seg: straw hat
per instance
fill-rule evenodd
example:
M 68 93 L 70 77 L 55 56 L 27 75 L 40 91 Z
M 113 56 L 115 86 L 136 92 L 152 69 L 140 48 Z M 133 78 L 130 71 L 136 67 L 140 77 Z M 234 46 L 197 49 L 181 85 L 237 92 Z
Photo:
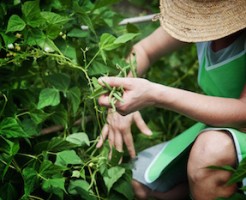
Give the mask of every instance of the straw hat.
M 182 41 L 190 42 L 194 42 L 214 40 L 220 38 L 224 37 L 245 28 L 246 26 L 246 0 L 160 0 L 160 14 L 157 16 L 160 20 L 162 26 L 169 34 L 178 39 Z

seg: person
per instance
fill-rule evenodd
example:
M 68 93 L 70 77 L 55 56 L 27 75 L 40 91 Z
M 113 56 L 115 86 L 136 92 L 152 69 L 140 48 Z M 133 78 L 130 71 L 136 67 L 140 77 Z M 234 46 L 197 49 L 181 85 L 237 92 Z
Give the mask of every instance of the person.
M 191 91 L 158 84 L 143 78 L 133 78 L 131 74 L 126 78 L 112 77 L 100 77 L 99 81 L 103 86 L 106 81 L 111 87 L 124 87 L 123 102 L 118 101 L 115 105 L 117 112 L 111 112 L 108 94 L 100 95 L 98 100 L 99 104 L 108 108 L 107 124 L 103 127 L 101 137 L 96 147 L 100 148 L 104 141 L 108 138 L 110 145 L 122 152 L 124 142 L 131 157 L 135 159 L 133 171 L 133 188 L 138 199 L 147 199 L 151 198 L 162 199 L 185 199 L 190 196 L 194 200 L 211 200 L 220 197 L 229 197 L 238 191 L 239 186 L 246 186 L 246 178 L 242 183 L 227 185 L 227 182 L 231 176 L 230 172 L 222 170 L 213 170 L 206 167 L 211 166 L 222 166 L 227 165 L 236 167 L 241 160 L 246 157 L 246 136 L 244 131 L 246 126 L 246 24 L 245 16 L 246 12 L 246 0 L 225 0 L 221 1 L 215 0 L 160 0 L 160 12 L 158 16 L 161 26 L 148 36 L 133 46 L 132 51 L 136 56 L 138 77 L 141 77 L 156 60 L 168 53 L 176 50 L 187 44 L 196 43 L 199 65 L 198 82 L 205 94 L 199 94 Z M 135 123 L 142 133 L 151 135 L 151 131 L 144 122 L 139 111 L 148 106 L 154 106 L 173 111 L 195 120 L 196 124 L 171 140 L 147 149 L 136 155 L 131 132 L 131 124 Z

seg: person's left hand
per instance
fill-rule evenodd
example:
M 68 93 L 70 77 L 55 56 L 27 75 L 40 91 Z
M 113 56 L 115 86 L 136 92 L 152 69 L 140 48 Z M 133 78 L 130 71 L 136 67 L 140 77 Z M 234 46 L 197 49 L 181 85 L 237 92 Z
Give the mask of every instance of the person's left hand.
M 137 111 L 144 107 L 151 105 L 154 103 L 151 97 L 152 97 L 153 83 L 145 79 L 141 78 L 129 78 L 109 77 L 101 77 L 103 78 L 99 78 L 99 83 L 103 86 L 105 81 L 108 84 L 112 87 L 122 87 L 124 90 L 123 97 L 122 95 L 123 102 L 117 101 L 115 104 L 116 109 L 120 114 L 125 115 L 126 115 L 135 111 Z M 109 95 L 107 94 L 103 94 L 105 95 L 100 96 L 98 100 L 99 104 L 106 107 L 111 108 L 110 99 Z

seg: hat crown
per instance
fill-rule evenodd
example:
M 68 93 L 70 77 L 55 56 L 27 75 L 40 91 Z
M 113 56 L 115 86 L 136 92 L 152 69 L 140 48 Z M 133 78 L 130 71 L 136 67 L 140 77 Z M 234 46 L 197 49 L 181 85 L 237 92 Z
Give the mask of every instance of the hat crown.
M 213 40 L 221 38 L 231 34 L 240 30 L 246 28 L 246 22 L 245 18 L 246 14 L 246 0 L 160 0 L 160 11 L 161 11 L 159 19 L 160 19 L 162 27 L 171 35 L 177 39 L 188 42 L 195 42 Z

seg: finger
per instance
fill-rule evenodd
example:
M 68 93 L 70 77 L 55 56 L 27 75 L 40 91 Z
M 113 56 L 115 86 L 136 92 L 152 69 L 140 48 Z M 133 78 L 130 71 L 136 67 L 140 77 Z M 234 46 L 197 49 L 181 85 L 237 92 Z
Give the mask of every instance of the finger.
M 105 106 L 103 107 L 111 108 L 110 100 L 108 95 L 102 95 L 98 98 L 98 102 L 100 106 Z
M 117 131 L 116 133 L 115 131 L 114 138 L 115 136 L 114 141 L 114 145 L 117 151 L 122 152 L 123 150 L 123 141 L 121 133 Z
M 127 149 L 131 158 L 134 158 L 136 155 L 134 144 L 132 135 L 129 129 L 128 132 L 129 133 L 124 133 L 123 135 L 123 139 Z
M 140 113 L 139 112 L 135 112 L 133 117 L 136 124 L 140 131 L 146 135 L 150 136 L 151 134 L 152 136 L 152 132 L 147 125 L 143 119 Z
M 110 129 L 109 128 L 108 139 L 109 145 L 112 150 L 112 147 L 114 147 L 114 139 L 115 141 L 114 132 Z
M 109 128 L 107 124 L 105 124 L 101 132 L 101 134 L 97 144 L 96 147 L 99 148 L 102 146 L 107 136 L 108 136 Z
M 100 77 L 98 80 L 99 84 L 103 85 L 103 87 L 106 83 L 107 84 L 112 87 L 121 87 L 125 88 L 127 85 L 126 86 L 127 80 L 130 78 L 114 77 Z

